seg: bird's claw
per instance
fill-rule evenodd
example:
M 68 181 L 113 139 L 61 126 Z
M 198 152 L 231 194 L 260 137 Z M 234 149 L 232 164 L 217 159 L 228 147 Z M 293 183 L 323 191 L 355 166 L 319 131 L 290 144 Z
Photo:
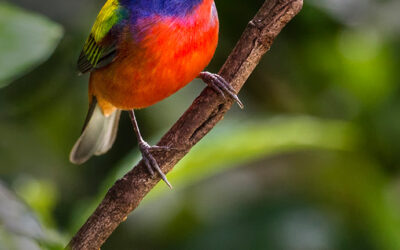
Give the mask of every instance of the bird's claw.
M 240 100 L 232 87 L 224 78 L 217 74 L 215 74 L 208 72 L 201 72 L 199 76 L 207 85 L 213 89 L 220 95 L 225 99 L 226 97 L 226 93 L 231 98 L 238 104 L 241 109 L 245 108 L 243 104 Z
M 168 187 L 172 189 L 172 186 L 165 175 L 160 168 L 155 158 L 153 157 L 152 152 L 166 151 L 170 151 L 174 149 L 164 146 L 150 146 L 147 142 L 143 141 L 139 143 L 139 148 L 141 152 L 144 162 L 150 174 L 153 176 L 155 175 L 155 171 L 159 174 L 161 178 L 168 186 Z

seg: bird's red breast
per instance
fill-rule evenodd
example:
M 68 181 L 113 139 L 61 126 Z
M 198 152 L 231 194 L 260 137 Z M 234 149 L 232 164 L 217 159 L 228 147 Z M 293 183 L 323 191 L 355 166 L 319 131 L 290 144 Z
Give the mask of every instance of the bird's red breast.
M 90 79 L 89 96 L 96 96 L 97 100 L 105 115 L 112 113 L 116 108 L 125 110 L 143 108 L 156 103 L 176 92 L 194 79 L 210 62 L 217 46 L 219 25 L 216 9 L 213 0 L 205 0 L 192 11 L 185 16 L 176 17 L 172 16 L 151 16 L 138 20 L 134 28 L 130 27 L 126 29 L 118 47 L 119 52 L 114 62 L 105 67 L 92 72 Z M 132 37 L 134 33 L 140 33 L 142 39 L 138 42 Z

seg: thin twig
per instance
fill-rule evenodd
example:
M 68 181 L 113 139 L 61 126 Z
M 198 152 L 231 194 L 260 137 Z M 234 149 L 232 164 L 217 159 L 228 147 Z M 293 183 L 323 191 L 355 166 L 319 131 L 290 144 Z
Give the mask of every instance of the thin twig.
M 219 72 L 222 77 L 231 83 L 234 88 L 238 93 L 262 57 L 270 48 L 273 42 L 285 25 L 298 14 L 302 7 L 304 0 L 267 0 L 253 19 L 249 23 L 238 43 Z M 99 206 L 73 238 L 67 248 L 88 250 L 99 249 L 112 233 L 140 203 L 147 193 L 160 181 L 159 177 L 151 177 L 142 161 L 112 186 Z M 164 173 L 168 173 L 189 151 L 197 143 L 222 119 L 224 115 L 232 106 L 232 101 L 226 102 L 211 89 L 207 87 L 168 132 L 163 137 L 157 145 L 182 149 L 182 151 L 155 152 L 154 156 Z

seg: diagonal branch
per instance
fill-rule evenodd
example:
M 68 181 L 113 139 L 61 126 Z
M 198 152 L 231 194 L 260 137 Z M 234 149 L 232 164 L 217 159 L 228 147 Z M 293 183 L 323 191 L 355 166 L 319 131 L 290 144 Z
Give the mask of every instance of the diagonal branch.
M 273 42 L 283 28 L 302 8 L 303 0 L 267 0 L 256 15 L 249 23 L 238 43 L 219 72 L 221 76 L 231 83 L 236 91 L 240 90 L 264 54 L 270 49 Z M 140 203 L 147 193 L 160 181 L 159 177 L 151 178 L 142 161 L 112 186 L 101 203 L 67 246 L 73 249 L 99 249 L 112 233 Z M 190 150 L 200 140 L 221 120 L 232 105 L 232 101 L 225 102 L 211 88 L 206 88 L 170 130 L 162 138 L 158 145 L 167 145 L 173 148 L 184 149 L 181 151 L 159 152 L 153 154 L 164 173 L 168 173 Z

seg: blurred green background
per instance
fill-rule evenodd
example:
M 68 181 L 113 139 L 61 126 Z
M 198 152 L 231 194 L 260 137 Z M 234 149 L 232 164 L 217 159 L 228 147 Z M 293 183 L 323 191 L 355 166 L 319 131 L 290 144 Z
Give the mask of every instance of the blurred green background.
M 307 0 L 302 11 L 284 30 L 245 86 L 240 96 L 246 107 L 243 112 L 235 106 L 220 124 L 168 175 L 175 188 L 172 192 L 163 184 L 157 186 L 134 213 L 113 234 L 102 249 L 349 249 L 400 249 L 400 88 L 400 15 L 400 2 L 395 0 Z M 13 0 L 9 3 L 0 0 L 0 249 L 61 249 L 87 218 L 113 182 L 129 170 L 139 159 L 135 138 L 126 115 L 122 118 L 117 142 L 108 154 L 92 159 L 82 167 L 69 164 L 68 154 L 80 131 L 87 109 L 87 76 L 77 77 L 75 63 L 93 22 L 104 0 Z M 149 142 L 155 143 L 187 108 L 205 85 L 197 80 L 177 94 L 154 106 L 137 112 L 142 132 Z M 248 22 L 264 1 L 216 0 L 221 22 L 221 32 L 219 48 L 208 70 L 216 72 L 227 57 Z

